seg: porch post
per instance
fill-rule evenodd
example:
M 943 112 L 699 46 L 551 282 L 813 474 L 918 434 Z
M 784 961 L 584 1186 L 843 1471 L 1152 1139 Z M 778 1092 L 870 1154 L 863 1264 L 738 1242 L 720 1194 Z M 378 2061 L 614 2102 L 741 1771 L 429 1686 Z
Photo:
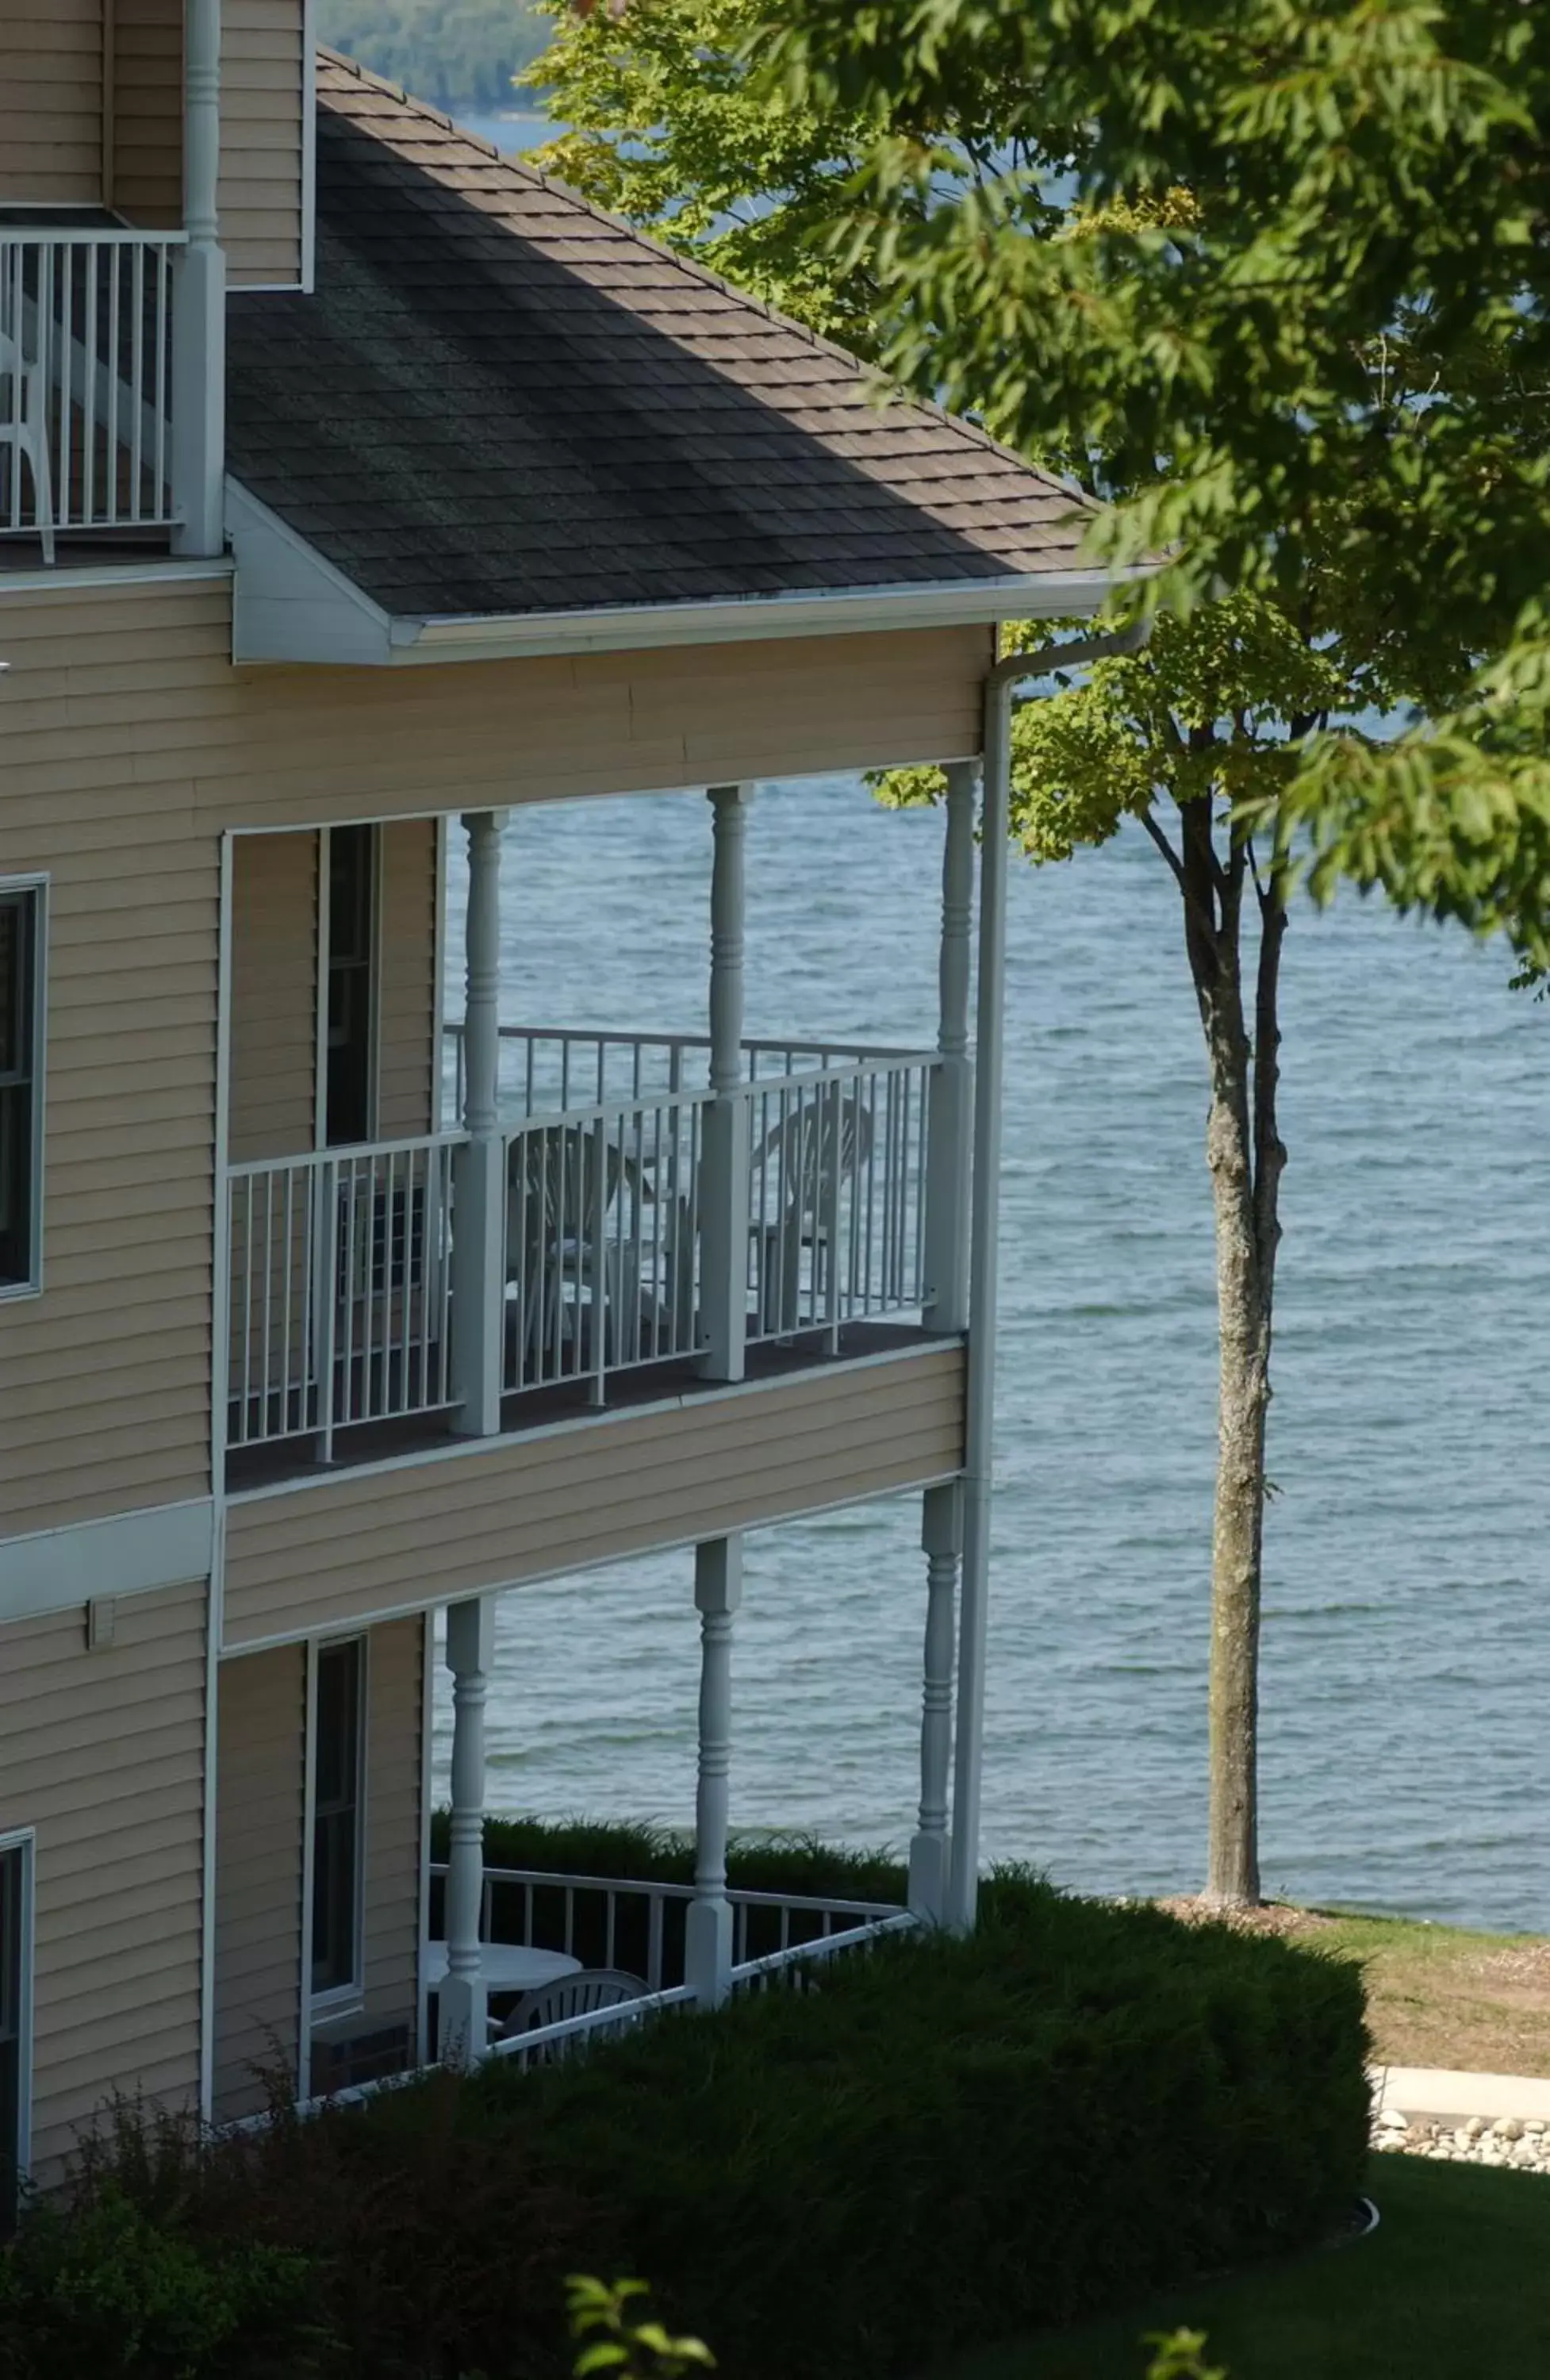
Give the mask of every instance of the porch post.
M 454 1154 L 452 1268 L 453 1386 L 457 1403 L 453 1427 L 460 1434 L 481 1436 L 498 1433 L 503 1363 L 505 1220 L 504 1149 L 499 1128 L 499 972 L 501 832 L 506 813 L 488 811 L 465 815 L 469 867 L 466 926 L 466 983 L 464 1028 L 464 1112 L 460 1121 L 469 1138 Z
M 695 1894 L 686 1916 L 685 1978 L 702 2003 L 717 2006 L 728 1997 L 733 1959 L 733 1912 L 726 1895 L 726 1865 L 729 1830 L 733 1626 L 742 1594 L 742 1536 L 738 1534 L 701 1542 L 696 1548 L 695 1601 L 701 1617 L 701 1681 L 699 1689 Z
M 482 1844 L 485 1794 L 484 1716 L 492 1656 L 495 1598 L 488 1595 L 451 1604 L 447 1611 L 446 1660 L 454 1680 L 454 1726 L 451 1767 L 450 1848 L 444 1900 L 449 1972 L 439 1990 L 439 2057 L 449 2064 L 473 2063 L 483 2056 L 487 2044 L 487 1989 L 482 1972 L 480 1925 L 483 1892 Z
M 185 15 L 184 131 L 185 244 L 174 254 L 171 340 L 171 485 L 178 524 L 172 538 L 174 552 L 189 556 L 217 556 L 223 552 L 225 389 L 225 260 L 219 240 L 216 201 L 220 151 L 219 70 L 221 38 L 220 0 L 188 0 Z
M 702 1249 L 700 1302 L 709 1342 L 698 1366 L 705 1378 L 730 1382 L 744 1378 L 748 1242 L 747 1108 L 741 1095 L 743 1074 L 745 824 L 752 788 L 732 783 L 709 788 L 713 839 L 709 998 L 709 1087 L 714 1096 L 705 1113 L 700 1205 Z
M 939 992 L 938 1065 L 933 1073 L 926 1153 L 925 1257 L 926 1283 L 931 1293 L 923 1316 L 926 1330 L 945 1334 L 961 1333 L 967 1321 L 968 1234 L 973 1072 L 968 1057 L 975 799 L 978 771 L 976 763 L 958 763 L 948 767 L 938 970 Z
M 924 1494 L 922 1542 L 928 1562 L 920 1751 L 921 1787 L 918 1828 L 910 1844 L 908 1900 L 912 1912 L 931 1923 L 940 1923 L 946 1915 L 949 1859 L 949 1790 L 952 1736 L 952 1692 L 956 1593 L 963 1538 L 963 1500 L 960 1482 L 951 1482 L 927 1489 Z
M 980 899 L 963 1488 L 963 1560 L 960 1619 L 953 1790 L 947 1920 L 958 1931 L 973 1929 L 977 1902 L 991 1512 L 1000 1168 L 1010 776 L 1010 710 L 1013 680 L 1027 665 L 1021 656 L 993 671 L 987 682 L 980 861 Z

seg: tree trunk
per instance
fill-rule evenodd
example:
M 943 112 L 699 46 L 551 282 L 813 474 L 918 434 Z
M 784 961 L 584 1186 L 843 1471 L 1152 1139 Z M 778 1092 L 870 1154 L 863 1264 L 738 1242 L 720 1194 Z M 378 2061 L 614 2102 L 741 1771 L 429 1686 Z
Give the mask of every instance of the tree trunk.
M 1278 967 L 1286 916 L 1276 880 L 1259 895 L 1262 927 L 1252 1045 L 1242 999 L 1241 929 L 1248 856 L 1241 847 L 1220 862 L 1213 846 L 1210 806 L 1199 801 L 1183 808 L 1183 868 L 1187 941 L 1206 1046 L 1210 1089 L 1205 1145 L 1215 1211 L 1219 1340 L 1218 1456 L 1213 1532 L 1209 1720 L 1209 1828 L 1205 1902 L 1217 1908 L 1253 1905 L 1261 1900 L 1257 1829 L 1257 1719 L 1265 1439 L 1279 1178 L 1285 1157 L 1276 1128 Z

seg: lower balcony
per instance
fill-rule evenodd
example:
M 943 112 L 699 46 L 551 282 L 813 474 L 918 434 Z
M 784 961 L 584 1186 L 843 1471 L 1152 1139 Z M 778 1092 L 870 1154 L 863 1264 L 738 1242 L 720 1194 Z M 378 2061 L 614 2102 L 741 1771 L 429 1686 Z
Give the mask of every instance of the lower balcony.
M 331 1464 L 375 1461 L 458 1429 L 483 1436 L 497 1406 L 501 1431 L 522 1431 L 578 1409 L 615 1406 L 905 1343 L 933 1319 L 944 1262 L 955 1270 L 962 1223 L 960 1126 L 969 1103 L 941 1097 L 944 1060 L 922 1051 L 746 1042 L 737 1085 L 712 1090 L 704 1039 L 502 1027 L 499 1112 L 493 1132 L 455 1131 L 230 1167 L 226 1185 L 229 1283 L 227 1481 L 240 1490 Z

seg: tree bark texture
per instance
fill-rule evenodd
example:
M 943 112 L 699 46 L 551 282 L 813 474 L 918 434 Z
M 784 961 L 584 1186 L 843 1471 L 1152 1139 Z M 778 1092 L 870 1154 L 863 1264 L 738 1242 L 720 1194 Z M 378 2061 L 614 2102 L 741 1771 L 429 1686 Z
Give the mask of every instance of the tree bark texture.
M 1209 1701 L 1209 1821 L 1205 1901 L 1223 1908 L 1255 1904 L 1261 1898 L 1257 1817 L 1258 1686 L 1265 1446 L 1279 1182 L 1286 1157 L 1277 1128 L 1279 959 L 1287 917 L 1278 878 L 1258 885 L 1246 847 L 1240 841 L 1220 856 L 1215 845 L 1213 803 L 1205 798 L 1181 804 L 1181 870 L 1187 945 L 1205 1043 L 1210 1085 L 1205 1148 L 1214 1202 L 1219 1336 L 1218 1452 L 1213 1527 Z M 1257 895 L 1261 929 L 1251 1025 L 1243 995 L 1241 924 L 1245 893 Z

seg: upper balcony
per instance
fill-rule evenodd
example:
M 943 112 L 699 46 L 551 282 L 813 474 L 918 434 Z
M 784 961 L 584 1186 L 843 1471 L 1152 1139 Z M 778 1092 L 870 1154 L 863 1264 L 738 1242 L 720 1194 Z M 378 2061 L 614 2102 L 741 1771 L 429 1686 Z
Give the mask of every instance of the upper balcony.
M 464 1014 L 443 1024 L 434 986 L 447 970 L 445 898 L 428 903 L 423 828 L 252 837 L 234 865 L 232 1050 L 220 1245 L 224 1479 L 235 1494 L 428 1452 L 452 1439 L 488 1441 L 669 1400 L 680 1413 L 711 1390 L 942 1345 L 965 1327 L 972 1080 L 966 1049 L 971 798 L 962 776 L 948 809 L 938 1048 L 749 1037 L 743 1028 L 741 847 L 748 807 L 740 788 L 713 792 L 709 1029 L 660 1034 L 500 1022 L 500 827 L 488 814 L 470 818 Z
M 36 210 L 0 209 L 0 565 L 55 564 L 64 550 L 165 545 L 178 518 L 174 493 L 172 399 L 175 260 L 186 242 L 182 231 L 142 232 L 117 225 L 103 210 L 80 209 L 40 221 Z
M 527 1428 L 561 1415 L 901 1344 L 943 1303 L 937 1273 L 963 1225 L 951 1206 L 961 1171 L 944 1142 L 938 1053 L 744 1041 L 738 1084 L 711 1089 L 708 1039 L 502 1027 L 503 1110 L 493 1143 L 494 1230 L 483 1224 L 482 1147 L 466 1129 L 232 1167 L 227 1181 L 231 1313 L 227 1415 L 230 1484 L 243 1487 L 326 1463 L 368 1460 L 422 1442 L 476 1401 L 482 1366 L 494 1367 L 502 1431 Z

